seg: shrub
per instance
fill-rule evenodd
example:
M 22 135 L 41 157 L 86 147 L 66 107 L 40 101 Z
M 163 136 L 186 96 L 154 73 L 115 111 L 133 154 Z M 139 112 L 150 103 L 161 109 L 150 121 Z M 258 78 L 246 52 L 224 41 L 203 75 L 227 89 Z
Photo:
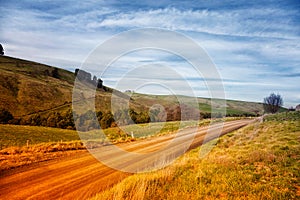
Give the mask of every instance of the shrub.
M 8 111 L 5 109 L 0 109 L 0 123 L 5 124 L 7 124 L 9 121 L 14 119 L 13 115 Z

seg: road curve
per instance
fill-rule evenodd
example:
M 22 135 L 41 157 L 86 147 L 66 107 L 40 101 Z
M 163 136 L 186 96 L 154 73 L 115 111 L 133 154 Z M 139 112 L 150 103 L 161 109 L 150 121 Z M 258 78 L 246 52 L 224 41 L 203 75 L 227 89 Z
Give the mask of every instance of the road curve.
M 86 199 L 105 189 L 110 187 L 133 173 L 127 172 L 137 171 L 139 172 L 154 168 L 158 168 L 171 162 L 177 157 L 182 154 L 187 150 L 200 146 L 204 142 L 206 142 L 251 123 L 253 120 L 245 119 L 247 120 L 241 120 L 226 122 L 222 128 L 219 124 L 214 125 L 209 128 L 205 127 L 200 128 L 195 131 L 195 128 L 191 128 L 180 131 L 175 135 L 169 135 L 118 145 L 119 148 L 134 155 L 130 157 L 120 153 L 110 146 L 106 146 L 93 150 L 92 154 L 88 152 L 79 153 L 78 155 L 62 159 L 55 160 L 48 162 L 43 162 L 33 166 L 24 167 L 20 169 L 4 172 L 0 175 L 0 199 Z M 124 172 L 110 168 L 98 161 L 96 158 L 100 159 L 110 166 L 118 169 L 122 169 Z M 159 156 L 155 153 L 160 152 Z M 140 156 L 144 154 L 148 156 Z

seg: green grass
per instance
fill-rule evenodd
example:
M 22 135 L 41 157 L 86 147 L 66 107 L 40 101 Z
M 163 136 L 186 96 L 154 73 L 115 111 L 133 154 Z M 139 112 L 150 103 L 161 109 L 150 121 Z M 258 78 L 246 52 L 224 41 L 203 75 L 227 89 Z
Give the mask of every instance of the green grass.
M 100 142 L 104 143 L 108 140 L 113 143 L 117 143 L 130 141 L 134 140 L 130 137 L 132 132 L 135 140 L 149 137 L 167 134 L 170 134 L 180 129 L 195 126 L 205 126 L 209 124 L 210 120 L 206 119 L 198 122 L 197 121 L 169 122 L 160 122 L 145 124 L 137 124 L 120 127 L 117 127 L 105 129 L 103 131 L 107 138 L 104 137 L 99 134 L 99 130 L 93 130 L 86 132 L 78 132 L 73 130 L 36 126 L 8 125 L 0 124 L 0 150 L 10 147 L 20 147 L 28 145 L 34 145 L 42 143 L 65 142 L 72 141 L 77 141 L 81 140 L 89 143 L 102 141 Z M 226 121 L 238 119 L 239 118 L 227 118 Z M 220 120 L 215 120 L 216 122 Z
M 63 129 L 32 126 L 10 125 L 0 125 L 0 171 L 32 163 L 56 158 L 65 155 L 73 154 L 73 150 L 80 150 L 88 148 L 95 148 L 107 144 L 108 140 L 114 143 L 126 142 L 153 136 L 158 135 L 169 134 L 179 129 L 197 125 L 203 126 L 209 124 L 210 120 L 204 120 L 198 123 L 196 121 L 184 122 L 179 126 L 180 122 L 174 122 L 143 124 L 133 125 L 121 127 L 122 129 L 116 127 L 114 128 L 105 129 L 104 132 L 107 136 L 107 138 L 99 134 L 99 130 L 95 130 L 87 132 L 80 132 L 80 138 L 77 131 Z M 134 132 L 134 138 L 126 134 L 125 131 L 128 133 Z
M 288 121 L 286 120 L 295 121 L 300 121 L 300 111 L 297 111 L 293 112 L 284 112 L 276 114 L 271 115 L 267 115 L 264 119 L 264 121 Z
M 102 130 L 92 130 L 88 132 L 80 132 L 80 137 L 85 141 L 87 145 L 92 145 L 92 148 L 102 144 L 106 144 L 108 140 L 113 143 L 120 143 L 138 140 L 161 135 L 170 134 L 182 129 L 189 127 L 197 126 L 204 126 L 209 124 L 211 120 L 203 120 L 199 122 L 193 121 L 173 122 L 158 122 L 146 124 L 136 124 L 119 127 L 115 127 Z M 133 138 L 132 135 L 130 135 L 133 134 Z
M 62 129 L 45 127 L 31 126 L 13 125 L 0 125 L 0 149 L 16 146 L 14 147 L 21 147 L 27 145 L 27 140 L 29 145 L 34 145 L 42 143 L 61 142 L 81 140 L 90 142 L 94 140 L 94 139 L 98 139 L 102 141 L 106 141 L 106 139 L 99 136 L 99 130 L 94 130 L 87 132 L 80 132 L 80 138 L 77 131 L 71 130 Z M 131 140 L 131 137 L 128 137 L 124 132 L 131 134 L 132 131 L 136 139 L 148 137 L 163 134 L 170 133 L 174 131 L 178 130 L 180 122 L 165 122 L 167 123 L 157 122 L 159 123 L 142 124 L 125 126 L 120 128 L 117 127 L 113 128 L 104 129 L 103 131 L 107 136 L 110 141 L 114 143 L 119 142 L 127 142 L 126 138 Z M 197 125 L 197 122 L 193 121 L 189 122 L 182 122 L 182 128 L 193 126 Z M 200 123 L 203 124 L 208 124 L 210 121 L 206 120 Z
M 215 108 L 215 112 L 222 108 L 223 104 L 226 103 L 226 110 L 227 114 L 231 115 L 256 114 L 263 114 L 263 104 L 261 103 L 232 100 L 223 100 L 217 99 L 201 98 L 197 98 L 198 102 L 198 105 L 194 104 L 194 98 L 186 96 L 180 96 L 180 98 L 185 104 L 190 105 L 195 109 L 202 112 L 206 112 L 211 113 L 211 104 L 213 104 Z M 146 105 L 151 105 L 154 103 L 158 104 L 171 106 L 172 105 L 178 104 L 178 100 L 176 96 L 168 95 L 152 95 L 136 93 L 132 93 L 131 97 L 139 103 Z M 287 109 L 282 109 L 285 110 Z
M 282 113 L 272 117 L 271 121 L 258 122 L 226 135 L 219 140 L 215 148 L 204 158 L 199 158 L 199 151 L 203 148 L 209 147 L 210 143 L 195 149 L 187 153 L 178 159 L 171 165 L 163 169 L 154 172 L 138 174 L 128 177 L 114 187 L 96 195 L 92 200 L 97 200 L 112 199 L 116 200 L 123 199 L 180 199 L 283 199 L 299 199 L 299 183 L 300 173 L 299 169 L 300 155 L 300 120 L 299 122 L 300 113 L 288 113 L 282 121 Z
M 30 145 L 33 145 L 41 143 L 54 142 L 67 141 L 80 140 L 80 139 L 77 132 L 72 130 L 59 129 L 55 128 L 41 127 L 30 126 L 12 125 L 0 125 L 0 134 L 1 138 L 0 143 L 1 149 L 14 146 L 23 146 L 27 145 L 27 141 L 28 139 Z
M 84 144 L 81 142 L 79 137 L 76 131 L 52 128 L 40 127 L 29 126 L 13 125 L 0 125 L 0 171 L 32 163 L 37 162 L 53 159 L 62 156 L 71 154 L 77 150 L 86 149 Z
M 174 122 L 169 122 L 163 123 L 165 122 L 159 122 L 144 124 L 138 124 L 130 125 L 118 128 L 110 128 L 105 130 L 106 133 L 110 135 L 115 133 L 121 129 L 122 131 L 130 134 L 133 133 L 134 137 L 137 138 L 143 138 L 151 136 L 155 136 L 173 132 L 178 130 L 180 128 L 184 128 L 192 126 L 196 126 L 198 125 L 197 121 L 186 121 L 180 122 L 176 121 Z M 206 123 L 205 124 L 209 122 L 209 120 L 205 120 L 200 123 L 202 124 Z
M 209 125 L 211 121 L 210 119 L 206 119 L 199 121 L 186 121 L 178 122 L 180 121 L 170 122 L 158 122 L 146 124 L 136 124 L 119 127 L 110 128 L 102 130 L 94 130 L 87 132 L 80 132 L 80 138 L 91 143 L 95 142 L 106 143 L 108 139 L 111 143 L 120 143 L 125 142 L 142 139 L 155 136 L 159 136 L 167 134 L 171 134 L 177 132 L 177 131 L 185 128 L 198 126 L 201 127 Z M 228 121 L 237 120 L 243 118 L 230 117 L 232 118 L 218 119 L 214 119 L 212 122 L 215 123 L 222 121 Z M 133 134 L 134 138 L 131 137 L 131 133 Z M 103 133 L 105 134 L 107 138 L 104 137 Z
M 199 105 L 200 111 L 205 112 L 211 113 L 209 112 L 211 112 L 211 108 L 210 104 L 204 103 L 199 103 Z

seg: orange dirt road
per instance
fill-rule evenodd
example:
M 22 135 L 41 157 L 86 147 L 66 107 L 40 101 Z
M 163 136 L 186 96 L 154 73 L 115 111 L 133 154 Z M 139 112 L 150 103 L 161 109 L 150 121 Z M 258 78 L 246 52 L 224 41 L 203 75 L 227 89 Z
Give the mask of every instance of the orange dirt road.
M 157 137 L 118 145 L 118 150 L 112 147 L 114 145 L 100 147 L 94 150 L 79 153 L 78 155 L 31 165 L 2 172 L 0 176 L 0 199 L 87 199 L 119 182 L 134 172 L 140 172 L 149 169 L 161 167 L 169 163 L 188 150 L 199 146 L 203 143 L 244 126 L 254 121 L 249 119 L 225 122 L 223 128 L 219 124 L 214 125 L 209 128 L 205 127 L 196 129 L 194 128 L 188 128 L 180 131 L 176 134 Z M 100 162 L 96 158 L 103 160 L 107 164 L 117 169 L 122 169 L 124 172 L 110 168 Z M 128 156 L 122 152 L 130 152 L 133 156 Z

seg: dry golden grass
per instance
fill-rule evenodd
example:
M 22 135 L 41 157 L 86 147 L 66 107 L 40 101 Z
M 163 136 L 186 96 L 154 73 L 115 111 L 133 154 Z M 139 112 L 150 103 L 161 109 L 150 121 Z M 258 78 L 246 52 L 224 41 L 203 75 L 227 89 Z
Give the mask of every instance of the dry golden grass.
M 205 148 L 210 145 L 209 143 L 185 154 L 171 165 L 159 171 L 134 175 L 127 178 L 112 188 L 102 192 L 95 196 L 93 200 L 102 200 L 109 199 L 113 200 L 134 199 L 200 199 L 299 199 L 299 186 L 300 138 L 300 122 L 299 117 L 295 120 L 281 121 L 276 120 L 254 124 L 229 134 L 221 138 L 214 149 L 204 158 L 199 158 L 199 152 L 201 148 Z
M 63 142 L 43 143 L 32 145 L 20 147 L 10 147 L 0 150 L 0 171 L 5 170 L 16 167 L 29 164 L 48 160 L 63 156 L 68 156 L 66 155 L 74 154 L 80 150 L 85 150 L 86 148 L 81 141 L 71 141 L 67 142 Z
M 50 73 L 54 68 L 46 65 L 18 59 L 4 56 L 0 56 L 0 87 L 1 91 L 0 98 L 0 108 L 4 108 L 10 111 L 15 116 L 19 116 L 53 108 L 65 104 L 65 102 L 71 102 L 74 74 L 71 72 L 65 70 L 59 69 L 60 79 L 54 78 L 45 74 L 46 71 Z

